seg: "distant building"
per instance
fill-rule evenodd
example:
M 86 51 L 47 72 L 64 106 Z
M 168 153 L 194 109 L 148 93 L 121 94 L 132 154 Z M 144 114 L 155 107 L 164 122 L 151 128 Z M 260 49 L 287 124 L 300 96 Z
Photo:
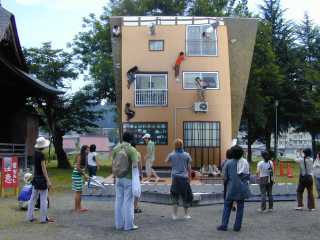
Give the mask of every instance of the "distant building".
M 63 146 L 64 150 L 68 153 L 72 153 L 79 150 L 82 145 L 88 145 L 95 144 L 97 147 L 97 152 L 106 153 L 110 152 L 111 148 L 117 143 L 119 139 L 119 135 L 117 126 L 116 121 L 116 109 L 114 105 L 97 105 L 92 111 L 102 111 L 103 118 L 94 123 L 99 127 L 93 129 L 89 132 L 84 134 L 70 133 L 63 137 Z
M 294 128 L 289 128 L 288 131 L 281 133 L 278 137 L 278 152 L 280 157 L 291 158 L 296 158 L 297 151 L 301 149 L 310 148 L 312 148 L 312 140 L 311 135 L 307 132 L 296 132 Z M 260 155 L 260 152 L 265 149 L 265 144 L 261 143 L 257 140 L 252 146 L 252 151 L 253 155 Z M 245 132 L 239 132 L 238 136 L 239 144 L 242 146 L 246 149 L 247 149 L 247 145 L 245 139 Z M 274 149 L 274 136 L 272 133 L 271 138 L 271 149 Z

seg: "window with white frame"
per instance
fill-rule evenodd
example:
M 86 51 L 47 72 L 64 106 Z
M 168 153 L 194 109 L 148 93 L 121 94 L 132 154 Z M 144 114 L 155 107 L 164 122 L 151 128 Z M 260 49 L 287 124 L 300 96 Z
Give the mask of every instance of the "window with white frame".
M 138 106 L 166 106 L 167 104 L 167 74 L 136 74 L 135 89 L 135 105 Z
M 149 40 L 149 51 L 164 51 L 164 40 Z
M 187 41 L 186 48 L 187 56 L 217 56 L 217 41 L 216 28 L 209 24 L 207 25 L 188 25 L 187 28 L 187 35 L 186 37 Z
M 219 81 L 218 72 L 183 72 L 183 88 L 186 89 L 199 89 L 199 85 L 196 80 L 197 78 L 204 82 L 207 87 L 206 89 L 219 89 Z
M 220 145 L 220 123 L 218 122 L 202 122 L 198 121 L 200 122 L 184 122 L 183 128 L 184 132 L 184 146 L 187 147 L 219 147 Z

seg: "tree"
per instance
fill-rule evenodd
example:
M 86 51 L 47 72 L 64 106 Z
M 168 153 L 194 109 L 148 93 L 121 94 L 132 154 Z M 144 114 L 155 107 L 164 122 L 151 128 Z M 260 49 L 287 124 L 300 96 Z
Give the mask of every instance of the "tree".
M 274 107 L 275 96 L 279 95 L 279 91 L 282 77 L 279 68 L 275 62 L 276 57 L 272 49 L 271 40 L 271 28 L 269 24 L 263 22 L 259 22 L 258 31 L 255 46 L 247 91 L 242 119 L 242 128 L 247 132 L 248 156 L 248 160 L 251 161 L 251 145 L 257 140 L 265 142 L 270 134 L 266 134 L 266 129 L 271 121 L 268 119 L 274 119 L 273 114 L 274 114 L 273 105 Z
M 58 163 L 58 168 L 69 168 L 70 166 L 67 156 L 63 148 L 63 136 L 70 131 L 83 132 L 95 126 L 94 121 L 100 117 L 100 112 L 94 112 L 90 111 L 90 108 L 97 103 L 94 98 L 92 86 L 88 85 L 86 87 L 72 95 L 62 95 L 38 99 L 33 103 L 40 115 L 43 119 L 52 137 L 53 143 L 57 157 Z M 52 49 L 51 44 L 48 42 L 43 44 L 41 48 L 34 48 L 24 49 L 25 56 L 31 73 L 36 75 L 37 78 L 50 85 L 60 89 L 66 89 L 66 81 L 76 79 L 77 74 L 73 67 L 73 62 L 72 55 L 60 49 Z
M 112 102 L 115 102 L 115 88 L 113 74 L 112 52 L 111 43 L 110 28 L 108 22 L 107 8 L 105 11 L 98 19 L 94 14 L 90 14 L 89 17 L 83 19 L 83 25 L 84 31 L 77 34 L 69 47 L 72 47 L 73 53 L 78 61 L 78 69 L 83 73 L 88 72 L 87 80 L 92 80 L 95 90 L 96 88 L 95 95 L 97 99 L 106 99 Z
M 296 32 L 299 45 L 298 50 L 299 64 L 297 76 L 296 86 L 300 93 L 299 98 L 302 104 L 303 114 L 300 114 L 298 130 L 306 131 L 310 133 L 312 137 L 312 148 L 315 158 L 316 152 L 316 135 L 320 133 L 320 101 L 319 97 L 320 91 L 320 31 L 309 18 L 308 14 L 305 14 L 303 22 L 297 26 Z
M 241 1 L 233 0 L 192 0 L 190 4 L 189 13 L 189 15 L 198 16 L 228 16 L 235 15 L 248 16 L 245 14 L 249 14 L 249 12 L 247 6 L 247 0 L 239 0 Z
M 293 28 L 293 24 L 289 21 L 285 21 L 284 16 L 285 9 L 281 9 L 280 0 L 264 0 L 263 5 L 260 5 L 260 9 L 262 13 L 262 19 L 270 25 L 271 47 L 275 55 L 274 63 L 279 66 L 279 79 L 275 79 L 272 81 L 280 83 L 275 86 L 265 86 L 270 89 L 279 90 L 273 93 L 273 97 L 274 101 L 279 100 L 279 109 L 278 111 L 280 120 L 278 125 L 280 130 L 277 132 L 285 131 L 290 125 L 295 117 L 296 113 L 295 109 L 296 105 L 295 98 L 298 96 L 294 85 L 296 65 L 295 50 L 295 41 Z M 267 120 L 265 128 L 265 134 L 266 148 L 270 149 L 272 131 L 275 133 L 274 108 L 274 104 L 267 111 Z
M 114 16 L 142 16 L 151 15 L 158 16 L 162 15 L 163 16 L 167 16 L 184 15 L 186 9 L 188 5 L 189 0 L 111 0 L 110 14 Z

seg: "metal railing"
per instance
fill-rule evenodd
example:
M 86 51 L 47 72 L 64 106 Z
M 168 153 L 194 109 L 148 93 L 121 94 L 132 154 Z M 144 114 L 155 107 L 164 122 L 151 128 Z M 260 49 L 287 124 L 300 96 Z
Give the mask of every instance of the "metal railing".
M 223 18 L 218 17 L 205 17 L 191 16 L 193 17 L 185 16 L 135 16 L 127 16 L 123 17 L 123 25 L 132 26 L 138 26 L 154 24 L 157 25 L 177 25 L 198 24 L 210 24 L 218 21 L 220 25 L 223 25 Z
M 135 92 L 135 105 L 138 106 L 166 106 L 167 104 L 168 94 L 168 90 L 166 89 L 136 89 Z

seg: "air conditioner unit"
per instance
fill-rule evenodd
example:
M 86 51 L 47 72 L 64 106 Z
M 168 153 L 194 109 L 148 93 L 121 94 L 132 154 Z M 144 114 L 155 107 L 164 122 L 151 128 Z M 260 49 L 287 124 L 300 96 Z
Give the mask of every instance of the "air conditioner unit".
M 194 111 L 197 112 L 207 112 L 208 110 L 208 102 L 195 102 L 194 105 Z

